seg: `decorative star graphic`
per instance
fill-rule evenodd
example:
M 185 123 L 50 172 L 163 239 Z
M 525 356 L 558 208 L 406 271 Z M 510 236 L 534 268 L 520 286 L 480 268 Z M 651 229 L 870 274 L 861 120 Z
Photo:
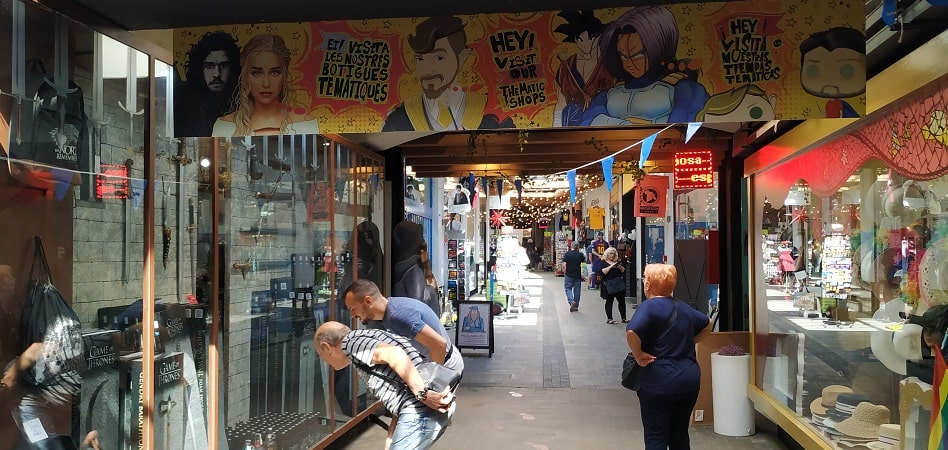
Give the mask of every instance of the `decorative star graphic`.
M 500 228 L 506 225 L 506 221 L 504 215 L 504 210 L 491 210 L 490 222 L 491 226 L 496 228 Z

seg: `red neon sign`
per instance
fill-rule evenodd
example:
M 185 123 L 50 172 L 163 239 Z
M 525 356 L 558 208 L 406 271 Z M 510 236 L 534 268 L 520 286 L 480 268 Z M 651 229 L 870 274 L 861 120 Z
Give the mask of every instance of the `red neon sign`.
M 691 151 L 676 153 L 674 159 L 674 189 L 700 189 L 713 187 L 713 163 L 711 151 Z
M 96 177 L 96 195 L 98 199 L 129 199 L 128 167 L 121 164 L 100 164 L 100 172 Z

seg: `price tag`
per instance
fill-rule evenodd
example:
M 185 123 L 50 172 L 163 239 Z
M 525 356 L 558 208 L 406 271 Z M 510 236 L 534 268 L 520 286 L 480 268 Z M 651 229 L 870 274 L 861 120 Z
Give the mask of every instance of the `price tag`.
M 49 437 L 46 432 L 39 418 L 34 418 L 23 423 L 24 432 L 31 443 L 36 443 Z

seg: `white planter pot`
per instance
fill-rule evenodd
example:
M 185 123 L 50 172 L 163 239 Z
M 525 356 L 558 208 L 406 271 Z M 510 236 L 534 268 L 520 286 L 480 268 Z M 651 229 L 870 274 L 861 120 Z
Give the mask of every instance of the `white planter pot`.
M 714 433 L 729 436 L 748 436 L 755 433 L 754 414 L 753 406 L 746 393 L 750 375 L 750 355 L 736 356 L 721 356 L 715 351 L 711 356 L 712 397 L 714 424 Z

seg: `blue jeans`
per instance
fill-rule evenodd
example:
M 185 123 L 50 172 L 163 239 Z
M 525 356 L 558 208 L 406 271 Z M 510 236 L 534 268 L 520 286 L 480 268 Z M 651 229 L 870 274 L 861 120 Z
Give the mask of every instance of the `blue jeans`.
M 578 304 L 580 300 L 582 285 L 582 278 L 576 278 L 568 276 L 565 276 L 564 285 L 567 299 L 569 303 L 575 302 Z
M 427 409 L 421 412 L 403 412 L 398 414 L 394 432 L 389 450 L 422 450 L 429 449 L 441 436 L 450 423 L 450 419 L 457 404 L 454 404 L 448 414 L 443 414 L 431 409 Z
M 692 411 L 697 400 L 698 392 L 685 392 L 665 395 L 661 394 L 654 394 L 640 390 L 636 392 L 640 402 L 640 408 L 643 426 L 645 447 L 646 450 L 690 450 L 690 441 L 688 432 Z

